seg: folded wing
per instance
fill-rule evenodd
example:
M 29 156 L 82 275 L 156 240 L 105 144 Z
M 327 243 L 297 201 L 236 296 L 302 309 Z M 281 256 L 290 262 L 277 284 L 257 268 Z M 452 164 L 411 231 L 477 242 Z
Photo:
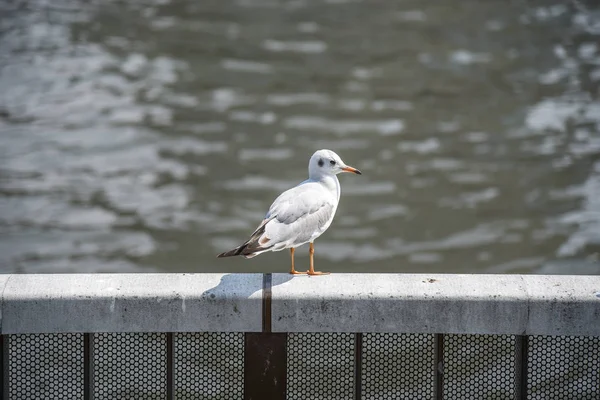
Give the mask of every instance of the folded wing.
M 291 189 L 281 194 L 272 204 L 265 218 L 247 241 L 236 248 L 221 254 L 217 257 L 226 257 L 239 255 L 250 258 L 266 251 L 276 251 L 306 243 L 314 239 L 315 235 L 320 235 L 329 225 L 335 211 L 335 202 L 332 196 L 327 193 L 316 183 L 306 183 Z
M 265 235 L 269 238 L 269 242 L 275 247 L 273 250 L 289 247 L 293 244 L 299 244 L 309 242 L 315 233 L 322 233 L 328 226 L 335 210 L 333 196 L 323 196 L 323 189 L 316 185 L 307 184 L 299 186 L 284 193 L 276 199 L 267 214 L 267 218 L 274 218 L 265 225 Z

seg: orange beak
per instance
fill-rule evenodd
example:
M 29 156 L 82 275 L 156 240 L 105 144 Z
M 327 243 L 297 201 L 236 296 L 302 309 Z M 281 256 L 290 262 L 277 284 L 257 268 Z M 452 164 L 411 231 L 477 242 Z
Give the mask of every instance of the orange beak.
M 341 169 L 346 172 L 350 172 L 355 174 L 362 175 L 362 174 L 358 169 L 351 167 L 348 166 Z

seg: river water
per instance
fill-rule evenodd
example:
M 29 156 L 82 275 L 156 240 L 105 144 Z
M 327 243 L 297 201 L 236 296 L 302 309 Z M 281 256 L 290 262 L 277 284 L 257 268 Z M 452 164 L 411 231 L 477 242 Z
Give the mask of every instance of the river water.
M 142 1 L 11 0 L 0 2 L 0 273 L 189 271 L 286 272 L 290 264 L 286 252 L 262 255 L 253 259 L 215 259 L 215 255 L 241 243 L 252 232 L 278 193 L 307 178 L 307 160 L 317 148 L 331 148 L 348 163 L 364 171 L 362 176 L 341 175 L 342 197 L 335 221 L 327 233 L 315 242 L 317 269 L 340 272 L 600 273 L 600 5 L 592 1 L 445 1 L 269 0 L 203 1 L 146 0 Z M 309 262 L 305 246 L 296 253 L 300 270 Z

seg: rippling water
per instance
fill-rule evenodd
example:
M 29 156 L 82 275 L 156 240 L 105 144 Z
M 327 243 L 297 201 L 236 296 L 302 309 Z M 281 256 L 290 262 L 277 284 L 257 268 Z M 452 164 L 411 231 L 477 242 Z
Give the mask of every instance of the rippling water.
M 0 272 L 209 271 L 287 271 L 289 263 L 286 252 L 264 255 L 251 260 L 214 258 L 216 254 L 244 241 L 279 192 L 305 179 L 308 158 L 317 148 L 330 148 L 365 173 L 361 176 L 342 176 L 342 200 L 332 228 L 316 242 L 317 268 L 330 271 L 600 273 L 600 6 L 594 1 L 387 1 L 328 0 L 146 1 L 11 0 L 0 3 Z M 300 249 L 298 264 L 307 264 L 307 249 Z

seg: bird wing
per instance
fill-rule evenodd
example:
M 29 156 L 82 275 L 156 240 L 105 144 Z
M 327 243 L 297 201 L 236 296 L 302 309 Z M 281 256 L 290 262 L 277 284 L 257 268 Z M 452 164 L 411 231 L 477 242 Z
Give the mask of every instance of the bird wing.
M 335 198 L 317 183 L 311 182 L 302 184 L 283 193 L 273 202 L 265 219 L 271 219 L 265 226 L 265 235 L 269 242 L 264 242 L 276 247 L 279 243 L 284 248 L 287 244 L 308 242 L 315 233 L 325 231 L 335 212 Z

